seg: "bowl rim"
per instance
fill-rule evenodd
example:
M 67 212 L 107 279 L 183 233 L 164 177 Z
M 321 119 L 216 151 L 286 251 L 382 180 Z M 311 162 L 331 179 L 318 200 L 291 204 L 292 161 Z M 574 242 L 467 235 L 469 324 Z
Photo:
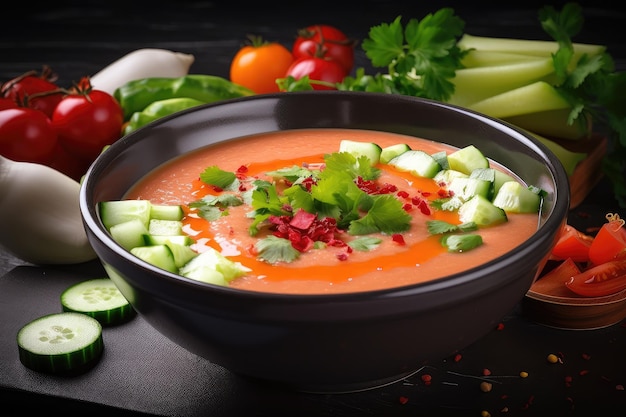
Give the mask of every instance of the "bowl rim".
M 354 100 L 373 99 L 412 102 L 416 102 L 422 105 L 433 106 L 468 117 L 513 137 L 526 148 L 541 158 L 547 166 L 554 184 L 554 206 L 543 222 L 540 214 L 538 218 L 538 229 L 556 229 L 562 225 L 568 211 L 570 198 L 568 176 L 555 155 L 543 144 L 528 133 L 507 122 L 455 105 L 418 97 L 381 93 L 334 91 L 306 91 L 301 92 L 278 93 L 249 96 L 196 106 L 159 119 L 124 136 L 114 143 L 93 162 L 85 174 L 80 191 L 79 204 L 84 226 L 97 239 L 127 262 L 136 264 L 157 274 L 167 280 L 199 290 L 246 298 L 282 300 L 297 298 L 303 301 L 309 300 L 317 302 L 321 299 L 343 302 L 357 301 L 363 298 L 385 299 L 388 297 L 411 296 L 417 293 L 431 293 L 448 289 L 452 286 L 459 288 L 480 278 L 486 269 L 498 268 L 506 259 L 510 252 L 490 261 L 461 272 L 424 282 L 395 287 L 364 291 L 323 294 L 301 294 L 260 292 L 221 286 L 190 279 L 161 269 L 137 258 L 124 249 L 112 239 L 102 224 L 93 204 L 92 183 L 97 182 L 95 178 L 104 167 L 113 162 L 126 147 L 141 139 L 149 130 L 190 114 L 208 111 L 215 107 L 236 105 L 239 103 L 268 101 L 273 102 L 298 100 L 310 95 L 319 96 L 338 96 L 344 99 Z M 513 250 L 517 252 L 532 252 L 532 246 L 539 244 L 549 245 L 553 243 L 548 237 L 540 233 L 535 233 Z M 562 212 L 563 218 L 553 215 Z M 489 290 L 493 290 L 499 286 L 490 286 Z

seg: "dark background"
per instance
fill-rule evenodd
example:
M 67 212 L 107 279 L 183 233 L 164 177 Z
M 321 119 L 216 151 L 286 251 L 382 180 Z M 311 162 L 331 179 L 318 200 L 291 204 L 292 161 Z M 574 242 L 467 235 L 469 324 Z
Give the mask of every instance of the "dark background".
M 28 371 L 19 363 L 13 338 L 17 328 L 28 320 L 57 309 L 59 291 L 74 282 L 103 274 L 98 262 L 66 267 L 34 267 L 0 250 L 0 317 L 0 415 L 23 415 L 43 408 L 60 415 L 116 415 L 145 414 L 169 416 L 396 416 L 478 416 L 486 409 L 494 416 L 563 416 L 582 415 L 623 416 L 626 409 L 626 384 L 626 326 L 619 323 L 604 329 L 580 331 L 554 329 L 530 321 L 518 306 L 502 320 L 503 326 L 460 352 L 460 360 L 448 357 L 419 370 L 418 374 L 390 386 L 360 393 L 337 395 L 315 395 L 293 392 L 242 378 L 181 349 L 159 335 L 139 317 L 127 325 L 106 331 L 106 355 L 94 371 L 75 379 L 54 378 Z M 537 18 L 538 7 L 548 3 L 560 9 L 564 2 L 515 1 L 293 1 L 289 2 L 187 1 L 87 1 L 12 2 L 10 12 L 4 3 L 0 28 L 0 82 L 48 64 L 65 86 L 97 71 L 125 54 L 139 48 L 162 48 L 193 54 L 196 60 L 190 71 L 227 77 L 230 61 L 250 33 L 291 46 L 297 29 L 320 22 L 336 26 L 355 39 L 363 39 L 371 26 L 391 22 L 398 16 L 420 19 L 442 7 L 452 7 L 466 23 L 465 32 L 474 35 L 547 40 Z M 621 71 L 626 68 L 626 14 L 618 9 L 619 2 L 583 1 L 585 23 L 582 32 L 573 41 L 605 44 Z M 620 212 L 607 184 L 602 181 L 585 201 L 570 213 L 570 222 L 583 230 L 601 225 L 607 212 Z M 487 394 L 478 388 L 485 367 L 492 372 L 493 390 Z M 366 56 L 357 48 L 356 65 L 368 67 Z M 545 357 L 552 352 L 564 360 L 558 364 L 548 364 Z M 433 377 L 432 385 L 424 384 L 422 377 L 427 374 Z M 529 372 L 529 378 L 519 378 L 519 371 Z

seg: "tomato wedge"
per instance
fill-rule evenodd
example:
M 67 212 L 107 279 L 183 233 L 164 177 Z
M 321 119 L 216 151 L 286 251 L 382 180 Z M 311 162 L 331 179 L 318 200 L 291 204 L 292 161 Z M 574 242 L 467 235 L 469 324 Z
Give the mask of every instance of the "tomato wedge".
M 588 297 L 596 297 L 610 295 L 626 289 L 626 260 L 619 260 L 606 262 L 588 269 L 572 277 L 564 284 L 571 290 L 577 294 Z
M 626 255 L 626 229 L 624 226 L 624 219 L 620 219 L 619 215 L 615 214 L 607 214 L 606 218 L 609 221 L 602 226 L 596 235 L 589 249 L 589 259 L 594 265 L 598 265 Z
M 593 237 L 582 232 L 570 225 L 565 225 L 560 234 L 557 242 L 551 253 L 552 260 L 563 260 L 570 258 L 576 262 L 585 262 L 589 261 L 589 254 L 590 248 L 594 239 Z

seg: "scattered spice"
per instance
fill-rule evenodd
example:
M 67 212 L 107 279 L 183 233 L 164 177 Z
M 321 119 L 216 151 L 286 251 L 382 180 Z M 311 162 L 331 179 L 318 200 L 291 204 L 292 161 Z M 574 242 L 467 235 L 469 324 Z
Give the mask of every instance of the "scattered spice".
M 482 411 L 481 412 L 481 417 L 491 417 L 491 415 L 488 411 L 484 410 Z
M 583 359 L 587 360 L 591 359 L 591 356 L 589 354 L 583 353 L 582 356 Z
M 492 384 L 486 381 L 482 381 L 484 382 L 481 382 L 480 387 L 481 391 L 486 392 L 490 392 L 492 389 Z
M 571 376 L 566 376 L 565 379 L 565 383 L 566 387 L 571 387 L 573 379 Z
M 616 390 L 620 391 L 624 391 L 625 389 L 623 385 L 619 384 L 617 385 L 616 386 Z
M 485 368 L 482 371 L 483 376 L 487 376 L 491 375 L 491 371 L 489 369 Z
M 554 354 L 549 354 L 547 357 L 548 362 L 552 363 L 556 363 L 559 362 L 559 358 Z
M 431 385 L 432 381 L 432 376 L 429 374 L 423 374 L 421 377 L 421 379 L 424 383 L 426 385 Z
M 523 371 L 522 372 L 521 371 L 519 375 L 521 378 L 525 378 L 529 376 L 529 374 L 527 372 Z
M 504 329 L 505 326 L 504 323 L 501 322 L 497 325 L 496 330 L 500 331 Z
M 409 400 L 408 397 L 402 396 L 400 396 L 399 399 L 400 404 L 405 405 L 403 404 L 407 404 Z
M 454 361 L 456 362 L 460 362 L 461 358 L 462 360 L 462 355 L 459 353 L 457 353 L 454 357 Z

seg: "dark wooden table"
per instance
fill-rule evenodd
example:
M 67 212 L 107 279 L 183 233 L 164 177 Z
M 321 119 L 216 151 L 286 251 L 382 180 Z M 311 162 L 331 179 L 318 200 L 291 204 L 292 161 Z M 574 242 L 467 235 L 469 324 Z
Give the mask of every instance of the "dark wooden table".
M 414 375 L 388 386 L 358 393 L 321 395 L 295 392 L 238 376 L 180 348 L 164 338 L 139 317 L 122 327 L 105 329 L 105 354 L 95 370 L 75 378 L 60 378 L 33 373 L 19 363 L 15 341 L 16 330 L 31 319 L 58 310 L 58 295 L 68 284 L 105 274 L 97 260 L 83 265 L 48 267 L 28 265 L 0 248 L 0 415 L 21 415 L 43 409 L 67 415 L 261 416 L 451 415 L 480 416 L 483 409 L 493 416 L 534 415 L 624 415 L 626 408 L 626 327 L 621 323 L 602 329 L 582 331 L 554 329 L 527 320 L 520 304 L 502 319 L 502 326 L 458 353 L 458 357 L 447 357 L 417 370 Z M 228 76 L 229 63 L 248 33 L 291 45 L 297 28 L 321 22 L 339 27 L 354 38 L 364 39 L 370 26 L 392 21 L 398 16 L 419 18 L 442 7 L 451 5 L 466 22 L 466 32 L 475 35 L 544 39 L 536 14 L 543 2 L 505 2 L 492 7 L 486 2 L 403 2 L 383 1 L 294 3 L 266 2 L 247 6 L 233 2 L 114 2 L 82 1 L 44 4 L 18 3 L 12 13 L 4 13 L 0 33 L 0 82 L 49 64 L 65 86 L 95 72 L 131 50 L 148 47 L 164 48 L 194 54 L 196 59 L 190 72 Z M 626 15 L 603 1 L 582 2 L 587 20 L 577 42 L 606 44 L 620 69 L 626 68 Z M 571 211 L 569 222 L 583 230 L 603 224 L 605 212 L 620 212 L 607 181 L 602 181 L 582 204 Z M 491 392 L 482 392 L 480 382 L 487 378 L 493 385 Z M 359 48 L 356 66 L 367 66 L 367 59 Z M 562 363 L 551 364 L 546 359 L 551 352 L 562 358 Z M 427 375 L 433 379 L 429 385 L 423 381 Z M 486 368 L 492 375 L 483 376 Z

